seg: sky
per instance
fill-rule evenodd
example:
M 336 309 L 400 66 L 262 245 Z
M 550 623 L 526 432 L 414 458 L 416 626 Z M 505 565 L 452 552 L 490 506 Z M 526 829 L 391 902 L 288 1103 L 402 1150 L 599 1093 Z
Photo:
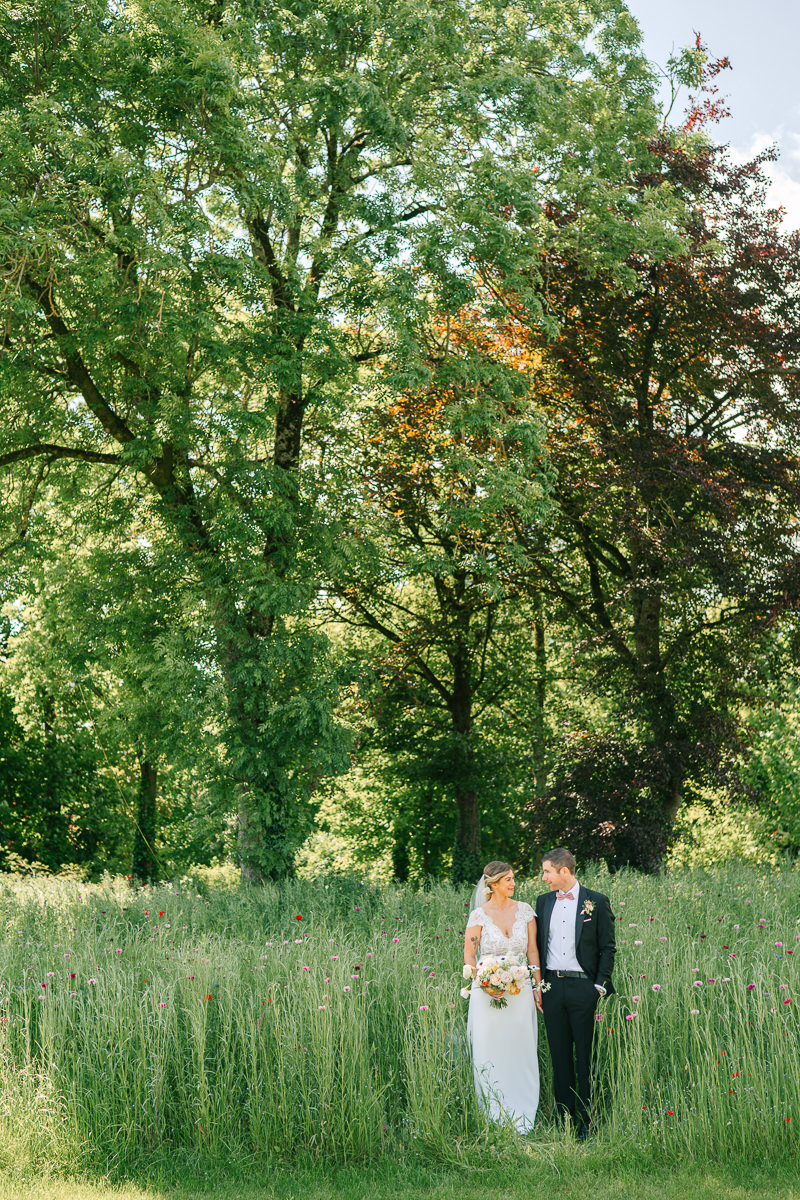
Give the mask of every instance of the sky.
M 743 159 L 773 143 L 779 146 L 781 158 L 767 170 L 772 179 L 770 202 L 786 207 L 786 224 L 791 228 L 800 228 L 800 76 L 797 59 L 800 48 L 800 0 L 664 0 L 626 0 L 627 6 L 641 25 L 646 56 L 662 66 L 672 50 L 694 42 L 695 33 L 700 32 L 712 58 L 729 57 L 732 69 L 718 76 L 719 91 L 727 97 L 732 116 L 711 129 L 716 140 L 730 143 L 736 158 Z

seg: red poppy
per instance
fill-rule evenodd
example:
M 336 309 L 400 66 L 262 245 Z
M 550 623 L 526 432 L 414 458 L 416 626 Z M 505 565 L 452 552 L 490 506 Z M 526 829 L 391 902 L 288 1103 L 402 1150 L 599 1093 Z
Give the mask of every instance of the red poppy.
M 301 914 L 297 914 L 296 916 L 296 920 L 302 920 L 302 916 Z

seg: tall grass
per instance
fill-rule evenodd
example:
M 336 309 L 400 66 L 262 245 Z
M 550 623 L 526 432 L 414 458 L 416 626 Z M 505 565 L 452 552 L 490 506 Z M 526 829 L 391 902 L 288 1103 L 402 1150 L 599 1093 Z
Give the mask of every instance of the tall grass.
M 272 1161 L 314 1157 L 345 1162 L 409 1152 L 442 1160 L 469 1159 L 477 1145 L 511 1145 L 511 1133 L 486 1129 L 475 1106 L 465 1034 L 465 1007 L 458 994 L 466 899 L 444 885 L 424 894 L 345 881 L 300 882 L 245 893 L 221 888 L 205 894 L 195 883 L 134 891 L 121 879 L 90 886 L 63 879 L 21 879 L 0 876 L 0 1161 L 124 1164 L 157 1147 L 210 1155 L 255 1154 Z M 605 1001 L 598 1015 L 598 1138 L 661 1158 L 781 1159 L 797 1152 L 800 1105 L 797 986 L 800 969 L 800 871 L 790 867 L 768 874 L 744 866 L 722 873 L 687 872 L 655 879 L 593 871 L 584 878 L 612 896 L 618 929 L 617 996 Z M 542 1028 L 543 1104 L 532 1146 L 552 1140 L 548 1063 Z M 531 883 L 520 888 L 521 898 L 532 899 L 539 887 Z

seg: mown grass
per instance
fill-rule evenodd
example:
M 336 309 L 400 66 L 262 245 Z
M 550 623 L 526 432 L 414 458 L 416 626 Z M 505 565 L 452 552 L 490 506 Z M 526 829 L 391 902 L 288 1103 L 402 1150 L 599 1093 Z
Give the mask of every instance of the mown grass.
M 243 1173 L 230 1169 L 192 1175 L 131 1179 L 113 1183 L 70 1178 L 0 1176 L 0 1200 L 209 1200 L 350 1200 L 482 1200 L 501 1189 L 504 1200 L 529 1200 L 532 1194 L 545 1194 L 552 1200 L 573 1200 L 577 1196 L 588 1196 L 595 1200 L 799 1200 L 796 1168 L 776 1172 L 754 1167 L 706 1166 L 627 1166 L 615 1159 L 565 1153 L 548 1163 L 516 1161 L 504 1164 L 501 1176 L 496 1169 L 466 1164 L 461 1168 L 408 1167 L 397 1162 L 355 1167 L 295 1170 L 285 1167 Z
M 135 891 L 121 879 L 90 886 L 59 879 L 0 878 L 0 1166 L 8 1189 L 30 1174 L 39 1188 L 58 1188 L 57 1176 L 106 1178 L 121 1185 L 128 1174 L 147 1196 L 202 1195 L 206 1176 L 216 1193 L 257 1197 L 292 1195 L 293 1180 L 304 1179 L 302 1195 L 327 1194 L 379 1196 L 395 1187 L 400 1168 L 407 1196 L 414 1196 L 413 1171 L 422 1172 L 419 1194 L 463 1197 L 488 1186 L 479 1169 L 502 1170 L 503 1183 L 527 1176 L 526 1194 L 544 1178 L 556 1197 L 566 1175 L 587 1175 L 592 1196 L 632 1194 L 613 1190 L 629 1175 L 706 1180 L 696 1195 L 714 1195 L 716 1164 L 725 1164 L 724 1187 L 752 1187 L 751 1169 L 773 1172 L 771 1195 L 789 1194 L 797 1157 L 800 1092 L 797 997 L 800 954 L 800 869 L 763 872 L 741 865 L 732 870 L 644 877 L 587 872 L 585 881 L 610 893 L 618 920 L 617 997 L 604 1002 L 598 1027 L 599 1073 L 597 1136 L 589 1149 L 566 1144 L 552 1123 L 547 1055 L 542 1031 L 543 1101 L 537 1130 L 521 1143 L 511 1131 L 483 1125 L 474 1101 L 459 978 L 466 898 L 443 886 L 426 893 L 340 881 L 299 882 L 247 892 L 219 889 L 206 893 L 195 883 Z M 541 890 L 533 881 L 519 889 L 524 899 Z M 168 1164 L 186 1164 L 179 1178 Z M 375 1188 L 358 1192 L 367 1177 Z

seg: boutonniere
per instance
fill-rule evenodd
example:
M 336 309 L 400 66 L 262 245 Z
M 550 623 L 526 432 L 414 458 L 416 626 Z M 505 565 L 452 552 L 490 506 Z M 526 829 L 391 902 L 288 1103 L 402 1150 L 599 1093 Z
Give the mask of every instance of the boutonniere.
M 590 899 L 586 899 L 581 910 L 582 915 L 586 916 L 587 919 L 591 918 L 594 908 L 594 903 Z

